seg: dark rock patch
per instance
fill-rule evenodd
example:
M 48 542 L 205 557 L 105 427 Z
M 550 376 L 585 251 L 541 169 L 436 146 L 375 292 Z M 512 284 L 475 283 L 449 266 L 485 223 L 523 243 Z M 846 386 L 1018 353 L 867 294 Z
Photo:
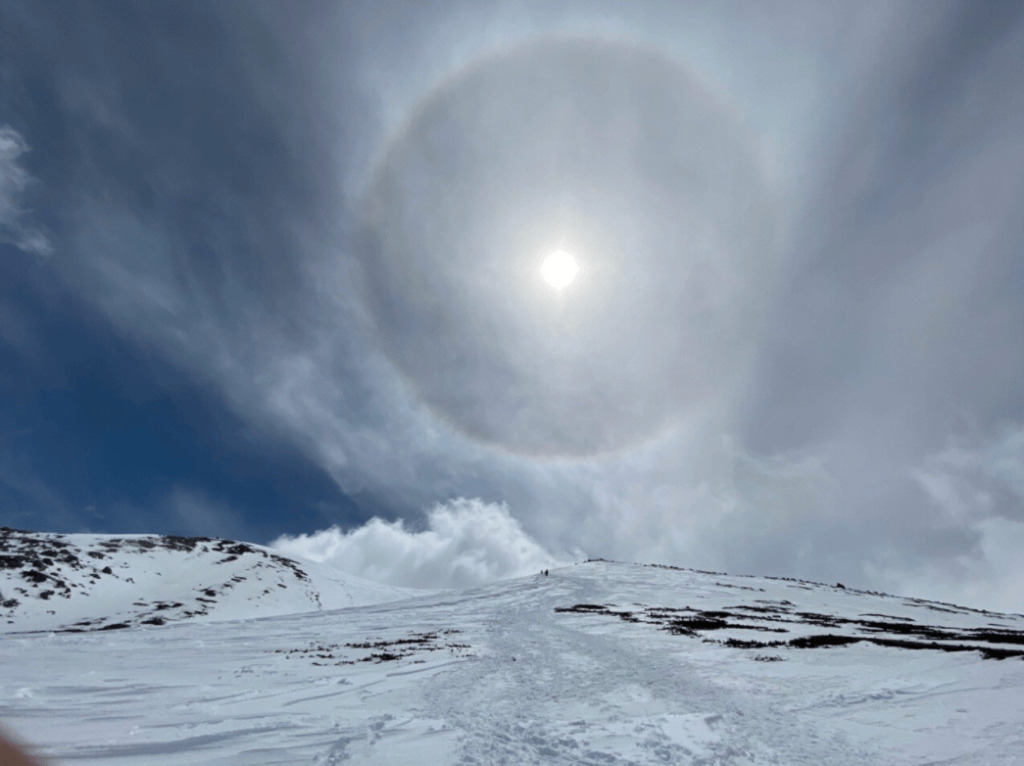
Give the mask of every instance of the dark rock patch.
M 424 652 L 433 652 L 447 650 L 461 656 L 471 647 L 467 644 L 454 642 L 448 638 L 461 632 L 455 628 L 423 633 L 413 633 L 404 638 L 368 640 L 363 642 L 347 643 L 343 645 L 314 642 L 302 649 L 276 649 L 275 653 L 284 655 L 287 659 L 298 658 L 309 659 L 314 666 L 342 666 L 370 662 L 374 663 L 393 662 L 412 657 Z M 362 656 L 353 655 L 351 650 L 370 652 Z M 423 660 L 412 660 L 417 663 Z
M 988 627 L 973 629 L 942 628 L 918 623 L 909 618 L 891 618 L 885 615 L 862 615 L 857 619 L 814 612 L 792 611 L 776 605 L 763 606 L 759 605 L 739 605 L 720 610 L 697 610 L 690 607 L 642 607 L 642 618 L 636 618 L 634 612 L 624 612 L 607 605 L 585 604 L 554 608 L 556 613 L 596 615 L 655 625 L 674 635 L 698 638 L 742 650 L 770 648 L 815 649 L 844 646 L 864 642 L 886 647 L 915 650 L 938 650 L 952 652 L 978 651 L 984 659 L 1003 659 L 1024 656 L 1024 650 L 1006 647 L 1024 646 L 1024 632 L 1003 628 Z M 831 632 L 771 641 L 730 637 L 721 640 L 705 637 L 709 633 L 725 630 L 785 633 L 799 626 L 825 627 L 831 629 L 844 628 L 842 633 Z M 877 616 L 886 619 L 862 619 Z

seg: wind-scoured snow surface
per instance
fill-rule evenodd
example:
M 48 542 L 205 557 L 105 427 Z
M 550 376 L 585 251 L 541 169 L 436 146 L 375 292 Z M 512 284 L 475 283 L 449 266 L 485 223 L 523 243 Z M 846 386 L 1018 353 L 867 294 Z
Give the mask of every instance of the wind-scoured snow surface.
M 75 632 L 118 629 L 196 619 L 221 620 L 259 617 L 363 605 L 408 598 L 418 591 L 377 584 L 315 563 L 288 558 L 255 544 L 208 538 L 147 535 L 69 535 L 26 532 L 0 526 L 0 632 L 50 630 Z
M 906 764 L 1019 764 L 1024 741 L 1024 617 L 804 582 L 595 561 L 470 590 L 428 594 L 400 602 L 229 622 L 191 620 L 102 632 L 8 633 L 0 644 L 0 720 L 54 764 L 568 764 L 799 765 Z

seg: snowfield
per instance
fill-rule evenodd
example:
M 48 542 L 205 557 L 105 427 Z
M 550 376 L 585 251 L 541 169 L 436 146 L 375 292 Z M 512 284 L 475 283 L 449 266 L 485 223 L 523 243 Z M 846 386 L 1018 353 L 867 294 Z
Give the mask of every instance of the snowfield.
M 312 611 L 301 587 L 293 592 L 304 613 L 217 621 L 213 612 L 165 623 L 69 632 L 39 629 L 35 607 L 17 614 L 0 642 L 0 721 L 53 764 L 568 764 L 798 765 L 896 764 L 1020 764 L 1024 753 L 1024 617 L 811 583 L 596 561 L 466 591 L 435 593 L 330 611 Z M 224 615 L 240 614 L 253 605 L 240 586 L 218 596 Z M 83 613 L 96 622 L 98 612 L 83 608 L 59 620 L 64 603 L 50 597 L 50 623 L 73 625 Z M 155 584 L 155 575 L 140 567 L 109 582 L 122 589 L 126 577 Z M 349 582 L 348 591 L 355 602 L 385 591 L 361 593 Z M 147 615 L 155 598 L 182 598 L 139 593 Z M 152 558 L 165 582 L 168 561 Z M 117 620 L 136 619 L 119 604 Z

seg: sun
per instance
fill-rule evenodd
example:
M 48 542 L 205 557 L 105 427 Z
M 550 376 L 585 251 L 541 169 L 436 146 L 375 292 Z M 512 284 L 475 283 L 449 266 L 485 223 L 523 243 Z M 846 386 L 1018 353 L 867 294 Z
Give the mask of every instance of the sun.
M 545 282 L 556 291 L 561 291 L 573 282 L 580 270 L 580 266 L 571 254 L 563 250 L 555 250 L 546 257 L 540 267 L 541 274 Z

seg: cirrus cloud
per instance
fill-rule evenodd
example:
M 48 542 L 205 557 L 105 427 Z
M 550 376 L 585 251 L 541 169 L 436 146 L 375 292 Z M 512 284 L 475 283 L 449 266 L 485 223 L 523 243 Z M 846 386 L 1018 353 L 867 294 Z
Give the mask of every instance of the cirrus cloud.
M 21 204 L 21 198 L 33 179 L 21 162 L 22 155 L 28 152 L 30 147 L 21 134 L 9 126 L 0 126 L 0 242 L 10 242 L 23 251 L 43 256 L 48 255 L 52 252 L 52 246 L 46 236 L 38 229 L 26 222 L 26 212 Z

